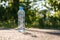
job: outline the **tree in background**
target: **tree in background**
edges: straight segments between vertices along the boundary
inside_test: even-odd
[[[4,8],[1,5],[0,8],[1,10],[0,10],[0,13],[1,15],[0,15],[0,19],[2,19],[0,20],[2,24],[0,24],[0,25],[6,24],[4,26],[7,25],[7,27],[15,27],[17,23],[17,20],[18,18],[17,17],[18,15],[17,15],[17,12],[19,8],[19,6],[23,6],[25,11],[25,15],[27,16],[25,18],[26,25],[28,27],[30,26],[30,27],[33,27],[33,26],[38,28],[50,28],[51,27],[51,28],[54,28],[54,27],[57,28],[56,26],[58,26],[58,29],[60,25],[59,24],[60,24],[60,15],[59,15],[59,12],[60,12],[60,4],[59,1],[56,0],[38,1],[38,0],[31,1],[30,3],[29,0],[23,2],[23,1],[19,1],[19,0],[13,0],[12,2],[9,2],[8,6],[10,7]],[[11,25],[15,25],[15,26],[11,26]],[[3,22],[3,23],[2,22]],[[10,26],[9,25],[10,25]],[[43,27],[44,26],[44,27]]]
[[[60,7],[60,1],[58,0],[47,0],[47,1],[49,4],[54,10],[55,11],[60,10],[59,5]]]
[[[60,2],[58,0],[47,0],[45,2],[43,1],[43,2],[40,1],[37,1],[37,2],[36,1],[31,3],[32,5],[31,5],[31,8],[32,10],[36,10],[35,14],[38,14],[38,15],[36,15],[37,16],[37,18],[39,20],[38,22],[40,22],[39,25],[41,25],[40,27],[42,27],[42,28],[59,28],[60,25],[59,24],[60,22],[58,22],[60,20],[60,18],[59,18],[60,16],[58,15],[59,14],[59,10],[60,10],[59,6],[60,6]],[[48,19],[43,21],[43,19]],[[41,5],[41,3],[44,3]],[[41,10],[42,8],[43,10]],[[42,25],[44,25],[44,27]],[[42,15],[41,15],[42,12]],[[36,12],[38,12],[36,13]],[[43,15],[43,17],[42,16]],[[39,3],[40,3],[40,4]],[[42,6],[42,7],[41,6]],[[41,8],[40,7],[41,7]],[[40,14],[40,15],[39,14]],[[40,15],[41,15],[41,16]],[[42,17],[42,18],[41,18]],[[42,20],[41,19],[42,19]]]
[[[19,8],[19,0],[12,0],[14,1],[10,0],[9,1],[7,0],[1,0],[1,3],[3,1],[7,2],[5,1],[8,1],[8,7],[4,8],[3,6],[0,6],[0,10],[1,8],[0,12],[1,16],[0,14],[0,20],[1,18],[0,22],[0,26],[4,28],[13,28],[17,26],[17,18],[18,20],[17,16],[17,12]],[[4,3],[4,5],[5,5],[5,4]]]

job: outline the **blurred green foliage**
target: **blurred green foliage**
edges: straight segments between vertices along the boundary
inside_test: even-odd
[[[37,12],[37,10],[33,10],[29,9],[32,7],[28,5],[31,3],[30,2],[24,3],[23,2],[21,3],[20,4],[18,0],[13,0],[13,3],[11,3],[10,2],[9,7],[5,8],[4,9],[1,5],[0,10],[1,8],[0,13],[0,27],[5,28],[14,28],[18,26],[17,23],[18,25],[18,20],[17,22],[18,18],[18,17],[17,13],[19,8],[19,5],[24,7],[25,13],[25,23],[26,27],[30,28],[28,27],[32,27],[36,28],[34,27],[39,28],[47,28],[51,29],[49,28],[54,29],[60,29],[60,3],[58,1],[54,0],[48,0],[49,5],[50,5],[55,12],[53,16],[50,16],[50,12],[45,11],[47,10],[40,11],[42,12]]]
[[[13,3],[9,3],[9,6],[5,8],[1,6],[0,6],[0,27],[3,27],[3,28],[13,28],[17,26],[17,20],[18,20],[18,17],[17,16],[18,16],[17,13],[19,6],[18,0],[15,1],[15,0],[13,1]],[[17,3],[17,4],[16,4]],[[18,4],[18,5],[17,5]]]
[[[56,0],[47,0],[48,4],[50,5],[52,10],[54,10],[55,13],[51,16],[51,13],[46,10],[42,10],[42,11],[38,13],[37,11],[37,14],[35,10],[34,10],[36,15],[36,19],[32,26],[32,27],[36,28],[34,27],[39,28],[43,28],[56,29],[60,29],[60,9],[59,5],[60,7],[60,2]]]

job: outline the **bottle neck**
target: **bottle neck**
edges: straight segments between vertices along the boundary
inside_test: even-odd
[[[19,9],[21,11],[24,9]]]

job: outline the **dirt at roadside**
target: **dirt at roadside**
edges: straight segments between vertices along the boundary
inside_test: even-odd
[[[19,30],[12,29],[6,30],[7,29],[2,30],[1,28],[0,33],[0,40],[60,40],[60,30],[55,30],[43,29],[38,29],[30,28],[26,30],[25,33],[21,33],[17,31]]]

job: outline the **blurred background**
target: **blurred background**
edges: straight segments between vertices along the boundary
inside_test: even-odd
[[[34,28],[38,28],[49,29],[60,29],[60,0],[0,0],[0,27],[3,28],[14,28],[18,27],[18,14],[17,13],[19,9],[19,6],[23,6],[24,7],[25,15],[25,24],[27,28],[32,28],[30,27]]]

